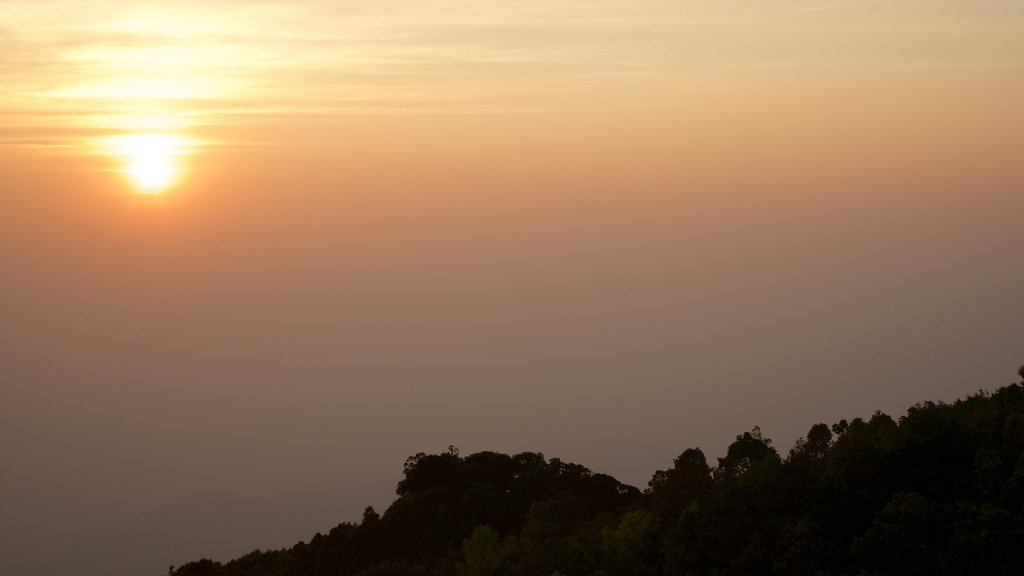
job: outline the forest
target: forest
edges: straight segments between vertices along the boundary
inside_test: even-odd
[[[1024,574],[1024,366],[1018,372],[1021,381],[992,391],[980,391],[951,403],[928,401],[912,406],[897,420],[879,411],[866,419],[814,424],[784,457],[756,427],[739,435],[713,466],[699,448],[686,448],[665,470],[656,471],[643,491],[604,474],[537,453],[505,454],[486,451],[462,457],[454,446],[439,454],[416,454],[405,462],[403,479],[397,484],[397,499],[382,515],[368,507],[359,523],[345,523],[287,549],[253,552],[223,564],[205,558],[170,570],[173,576],[555,576],[758,575],[851,575]]]

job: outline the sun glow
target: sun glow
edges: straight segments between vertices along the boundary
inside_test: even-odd
[[[186,151],[186,143],[184,139],[174,134],[134,134],[112,137],[109,142],[110,148],[125,161],[121,171],[132,181],[138,191],[145,194],[158,194],[173,186],[181,176],[180,160]]]

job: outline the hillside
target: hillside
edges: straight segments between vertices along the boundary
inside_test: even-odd
[[[254,552],[225,564],[201,559],[174,570],[175,576],[407,576],[446,575],[475,576],[723,574],[849,575],[1024,574],[1024,388],[1024,366],[1018,382],[990,393],[982,391],[952,403],[924,402],[911,407],[898,420],[878,411],[867,419],[815,424],[784,458],[757,427],[738,435],[725,456],[712,466],[698,447],[684,450],[668,469],[656,472],[643,491],[577,465],[531,453],[512,455],[484,452],[462,457],[455,448],[439,454],[409,457],[397,489],[398,498],[381,516],[368,507],[360,524],[345,523],[285,550]]]

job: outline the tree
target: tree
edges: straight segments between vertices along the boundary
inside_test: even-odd
[[[755,426],[751,431],[737,436],[735,441],[729,446],[726,457],[717,459],[719,463],[715,473],[715,479],[728,481],[737,478],[746,472],[753,466],[772,457],[778,458],[778,453],[773,447],[770,439],[763,438],[759,427]]]
[[[653,510],[663,518],[673,520],[678,517],[686,507],[699,498],[709,493],[712,488],[712,471],[703,452],[698,448],[689,448],[676,458],[671,469],[662,471],[657,471],[649,482],[647,493],[651,497]]]
[[[926,402],[912,406],[898,422],[881,412],[832,426],[814,424],[783,461],[758,427],[737,436],[713,471],[702,451],[691,447],[651,478],[645,493],[584,467],[530,452],[513,456],[487,451],[463,457],[453,448],[436,455],[417,454],[407,460],[398,498],[382,516],[367,507],[360,523],[345,523],[288,549],[249,553],[224,565],[205,559],[175,569],[174,576],[423,576],[442,573],[463,576],[530,576],[558,574],[644,576],[655,574],[811,575],[835,574],[1024,575],[1024,451],[1024,387],[1013,383],[990,394],[983,391],[952,403]]]
[[[470,537],[463,542],[463,561],[457,564],[457,571],[459,576],[494,576],[498,571],[504,560],[504,556],[499,539],[499,535],[487,525],[476,527]]]
[[[604,564],[607,573],[623,576],[646,576],[656,574],[658,561],[657,536],[657,518],[651,513],[643,509],[632,511],[624,515],[618,526],[605,528],[601,533],[601,541]]]
[[[814,424],[805,437],[798,439],[790,453],[788,460],[793,462],[798,460],[810,463],[821,462],[827,455],[832,446],[833,435],[825,423]]]

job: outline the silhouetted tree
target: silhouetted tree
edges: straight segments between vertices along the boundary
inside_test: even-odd
[[[536,453],[509,455],[483,451],[463,458],[453,446],[439,454],[416,454],[406,461],[397,499],[381,516],[368,506],[359,524],[345,523],[285,550],[252,552],[225,564],[206,559],[169,570],[177,576],[530,576],[560,574],[595,576],[705,575],[868,576],[887,574],[972,575],[1024,575],[1024,428],[1024,366],[1020,382],[989,393],[981,391],[952,403],[924,402],[912,406],[898,421],[879,411],[870,418],[813,425],[783,460],[757,427],[738,436],[712,471],[702,450],[690,448],[675,459],[671,468],[654,473],[644,494],[606,475]]]
[[[714,475],[716,480],[728,481],[737,478],[756,464],[760,463],[770,458],[778,458],[778,454],[772,446],[771,440],[763,438],[759,427],[755,426],[751,431],[737,436],[735,441],[729,446],[726,457],[718,459],[718,465]]]
[[[662,471],[657,471],[649,482],[647,494],[651,497],[651,506],[656,513],[666,519],[675,520],[687,506],[710,492],[713,484],[712,471],[703,452],[698,448],[690,448],[677,457],[672,468]]]

